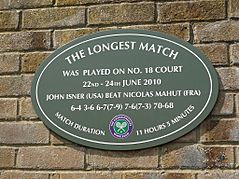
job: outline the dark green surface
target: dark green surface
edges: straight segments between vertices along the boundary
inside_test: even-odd
[[[207,58],[193,46],[188,43],[178,39],[161,33],[139,30],[113,30],[115,31],[102,32],[80,38],[58,49],[46,59],[36,72],[31,91],[33,105],[38,115],[49,128],[61,136],[74,142],[84,145],[97,148],[113,150],[128,150],[144,148],[159,145],[173,140],[187,133],[193,129],[205,119],[212,109],[216,101],[218,94],[218,77],[213,67]],[[141,91],[139,92],[173,90],[185,90],[188,89],[197,89],[201,91],[201,96],[151,97],[102,99],[64,100],[45,101],[46,94],[55,93],[65,94],[68,93],[97,93]],[[118,110],[114,109],[109,111],[71,111],[71,106],[77,107],[78,105],[93,104],[96,108],[97,104],[103,105],[105,103],[109,104],[142,103],[153,103],[155,102],[161,103],[174,102],[174,108],[164,109],[156,109],[146,110],[147,106],[139,110]],[[92,47],[97,44],[110,43],[114,41],[136,41],[135,50],[123,50],[103,52],[95,55],[86,55],[86,57],[70,64],[64,59],[69,55],[82,49],[86,52],[88,47]],[[134,129],[131,135],[124,139],[118,139],[112,136],[109,130],[109,124],[113,117],[119,114],[124,114],[130,117],[134,124]],[[120,86],[108,87],[103,86],[88,88],[82,88],[83,81],[89,81],[101,84],[108,80],[121,81],[125,79],[129,80],[142,79],[161,79],[162,84],[151,86],[136,86],[124,87]],[[102,76],[82,76],[82,69],[93,69],[136,68],[141,68],[141,74],[129,74]],[[138,46],[141,42],[153,44],[159,44],[179,52],[178,57],[174,59],[158,54],[146,51],[138,50]],[[77,130],[64,123],[55,116],[56,111],[60,113],[75,123],[92,128],[101,129],[105,131],[105,135],[95,135]],[[145,74],[144,68],[159,66],[183,66],[183,71],[180,73],[161,73]],[[186,118],[175,124],[165,128],[167,122],[184,111],[190,105],[196,107]],[[162,130],[149,134],[136,136],[136,130],[143,129],[160,125]],[[62,70],[79,70],[81,76],[69,77],[63,77]]]

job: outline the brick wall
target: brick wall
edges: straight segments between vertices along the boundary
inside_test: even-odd
[[[82,178],[89,179],[93,178],[100,179],[136,179],[165,178],[170,179],[239,178],[239,127],[239,0],[133,0],[0,0],[0,179],[65,179]],[[174,35],[193,44],[206,54],[217,70],[220,77],[220,95],[217,103],[212,113],[201,125],[187,135],[168,144],[148,149],[134,151],[118,152],[98,150],[76,145],[59,137],[47,129],[38,118],[31,105],[30,92],[31,82],[37,67],[45,58],[49,54],[57,48],[78,37],[98,31],[109,30],[118,28],[127,29],[131,28],[138,29],[147,29],[163,32]]]

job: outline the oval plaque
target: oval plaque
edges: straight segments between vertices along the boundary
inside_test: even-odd
[[[58,49],[47,58],[37,71],[33,81],[31,94],[33,105],[38,115],[49,128],[61,136],[76,143],[96,148],[114,150],[128,150],[144,148],[159,145],[173,140],[189,132],[201,123],[211,111],[216,101],[218,93],[218,80],[216,72],[207,58],[189,43],[161,33],[141,30],[113,30],[115,31],[102,32],[79,38]]]

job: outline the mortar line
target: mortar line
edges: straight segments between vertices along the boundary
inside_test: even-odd
[[[233,161],[234,159],[233,168],[237,169],[236,168],[236,164],[237,162],[236,159],[237,161],[236,152],[236,147],[233,147]]]
[[[195,173],[194,178],[197,179],[198,179],[198,173]]]
[[[87,170],[88,166],[88,162],[87,158],[88,154],[87,156],[88,149],[86,148],[85,147],[84,156],[84,170],[88,171]]]
[[[193,24],[194,23],[190,22],[189,27],[189,43],[194,44],[192,45],[196,45],[194,43],[194,35],[193,28]]]
[[[154,6],[154,22],[157,23],[158,21],[158,12],[157,3],[155,1]]]
[[[55,4],[55,6],[53,6],[53,2],[56,0],[52,0],[51,4],[47,5],[43,5],[38,7],[25,7],[27,8],[22,7],[18,8],[18,7],[6,9],[0,9],[0,11],[4,11],[19,10],[30,10],[45,9],[54,7],[58,8],[71,7],[76,7],[89,6],[93,6],[108,5],[112,5],[117,4],[115,5],[123,4],[127,4],[144,3],[153,3],[156,1],[154,0],[148,0],[150,1],[144,0],[139,0],[141,1],[134,0],[132,1],[126,0],[115,2],[105,1],[107,2],[93,3],[77,4],[67,4],[59,5]],[[173,0],[172,1],[173,3]]]
[[[52,0],[52,6],[55,7],[56,5],[56,0]]]
[[[225,19],[230,19],[228,14],[230,13],[228,13],[229,9],[228,0],[223,1],[225,2]]]
[[[49,139],[49,145],[52,146],[53,146],[52,141],[52,134],[51,136],[52,132],[50,130],[49,132],[49,137],[48,135]]]
[[[14,160],[14,167],[18,167],[16,166],[17,164],[17,158],[19,149],[17,149],[19,148],[15,149]]]
[[[236,97],[237,93],[233,93],[233,112],[235,115],[236,118],[237,116],[237,108]]]
[[[162,147],[158,147],[158,161],[159,159],[158,164],[158,168],[160,169],[164,168],[162,166],[162,160],[163,150],[162,152],[163,148]]]
[[[24,54],[19,54],[19,68],[18,72],[20,76],[22,71],[22,67],[23,61],[22,63],[22,58]]]
[[[227,50],[226,53],[228,59],[227,60],[227,61],[229,65],[229,67],[233,67],[233,61],[231,61],[230,50],[230,46],[232,46],[228,43],[226,43]]]
[[[87,171],[80,169],[45,169],[27,168],[14,168],[4,167],[0,169],[3,170],[8,171],[31,172],[42,173],[47,172],[52,173],[52,174],[57,172],[62,173],[66,173],[64,172],[71,173],[75,173],[79,172],[84,173],[89,173],[102,172],[144,172],[170,172],[185,173],[189,173],[193,172],[195,174],[199,172],[207,172],[218,171],[219,169],[219,168],[206,169],[198,168],[186,168],[188,169],[182,168],[174,168],[176,169],[168,168],[161,169],[159,170],[154,168],[154,169],[149,168],[149,169],[142,168],[134,169],[129,169],[123,168],[110,170],[105,168],[106,169],[93,170]],[[220,172],[221,171],[238,171],[238,169],[232,168],[220,168]]]
[[[235,111],[236,117],[239,117],[239,93],[235,93],[235,101],[234,99],[235,103]],[[237,100],[238,98],[238,102]],[[238,97],[237,98],[237,96],[238,96]]]
[[[22,15],[22,10],[19,11],[18,25],[17,30],[20,31],[22,30],[22,18],[23,20]]]
[[[14,122],[19,119],[21,118],[20,115],[20,100],[19,102],[20,98],[17,98],[17,102],[16,111],[17,112],[16,119],[13,120]],[[5,122],[5,121],[4,120],[4,122]]]
[[[89,22],[88,16],[90,15],[88,15],[89,11],[89,7],[87,6],[85,9],[85,25],[87,29],[88,27],[88,23],[89,25],[88,21]]]
[[[54,50],[54,34],[55,30],[53,28],[50,32],[50,49],[53,50]]]

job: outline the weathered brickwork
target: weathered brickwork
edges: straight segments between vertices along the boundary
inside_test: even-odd
[[[194,46],[196,47],[204,53],[214,65],[228,65],[229,61],[228,62],[228,57],[227,52],[228,48],[226,44],[214,43],[216,44],[198,44]]]
[[[21,71],[24,73],[31,73],[36,71],[36,70],[39,66],[44,60],[49,54],[50,56],[50,52],[32,52],[30,53],[26,53],[21,56]]]
[[[140,29],[156,31],[170,34],[178,37],[186,41],[189,41],[190,39],[190,35],[189,31],[190,31],[188,23],[183,23],[179,24],[167,24],[147,25],[141,25],[129,26],[117,27],[117,29]],[[80,37],[84,35],[88,35],[95,32],[100,31],[107,30],[111,30],[106,28],[105,29],[101,28],[80,28],[78,29],[60,30],[56,30],[54,33],[54,43],[55,41],[54,47],[57,48],[71,41],[76,38]],[[223,59],[226,57],[222,57],[222,60],[224,61],[227,59]]]
[[[20,116],[25,119],[32,119],[37,118],[37,116],[34,110],[31,102],[31,98],[21,98],[19,104],[20,108],[19,106],[19,116]]]
[[[5,30],[16,29],[18,27],[19,17],[19,13],[16,11],[2,11],[4,12],[0,12],[0,30]]]
[[[217,70],[220,77],[221,82],[220,87],[221,85],[221,89],[230,90],[238,90],[239,88],[239,80],[238,82],[239,74],[239,68],[237,67],[228,67],[224,68],[218,68]]]
[[[28,74],[26,75],[20,75],[4,76],[0,76],[0,85],[1,83],[0,90],[0,96],[17,96],[26,95],[30,95],[31,84],[33,77],[33,75],[32,74]]]
[[[230,63],[233,64],[238,65],[239,63],[239,44],[237,43],[235,44],[230,45]]]
[[[1,63],[0,70],[0,74],[8,73],[12,73],[17,72],[19,71],[20,57],[19,59],[20,55],[18,54],[10,53],[6,53],[4,54],[0,54],[0,65]]]
[[[99,30],[96,28],[79,28],[81,29],[67,30],[56,30],[54,34],[54,47],[57,48],[75,39],[76,38],[86,35],[88,35],[92,33],[96,32]]]
[[[137,151],[118,152],[104,151],[92,149],[87,150],[86,160],[89,168],[95,169],[106,169],[104,168],[113,169],[122,169],[147,168],[157,168],[158,166],[158,152],[157,148],[151,148],[153,149],[149,149]],[[147,163],[147,165],[144,164]]]
[[[191,145],[170,145],[170,144],[162,147],[162,154],[163,154],[161,162],[161,166],[164,168],[190,168],[194,169],[213,168],[232,168],[233,166],[234,161],[233,154],[233,148],[227,147],[213,147],[209,146]]]
[[[225,93],[221,92],[218,97],[217,102],[212,112],[213,115],[233,115],[234,111],[234,94],[232,93]]]
[[[46,173],[32,172],[10,171],[5,171],[3,172],[2,172],[0,176],[1,178],[2,179],[21,179],[19,178],[24,179],[22,178],[27,179],[49,179],[49,174]]]
[[[6,122],[4,123],[0,123],[0,144],[45,144],[49,143],[49,132],[46,127],[41,123],[43,122]]]
[[[84,167],[84,150],[83,148],[75,147],[23,147],[19,149],[17,159],[17,164],[16,162],[17,167],[22,168],[30,168],[51,169],[83,169]]]
[[[128,23],[153,22],[154,20],[155,14],[154,16],[155,11],[155,7],[153,3],[137,3],[135,4],[130,4],[110,5],[94,6],[90,7],[88,11],[89,11],[88,16],[89,17],[88,22],[90,24],[105,24],[124,23]]]
[[[237,0],[229,0],[229,16],[232,17],[239,17],[239,1]]]
[[[0,1],[0,9],[12,9],[17,8],[15,9],[22,8],[32,8],[43,7],[52,5],[52,0],[33,0],[29,1],[21,0],[4,0]]]
[[[1,108],[0,114],[0,118],[3,119],[15,119],[17,116],[17,99],[15,98],[1,98],[0,101],[0,110]]]
[[[77,178],[92,179],[195,179],[239,178],[239,83],[239,0],[233,0],[29,0],[0,0],[0,179],[73,179]],[[64,139],[48,129],[39,119],[34,110],[31,103],[30,92],[33,76],[39,66],[52,51],[79,37],[93,33],[113,29],[145,29],[170,34],[190,43],[196,47],[207,56],[217,70],[220,84],[220,92],[214,109],[204,122],[188,134],[167,144],[146,149],[131,151],[107,151],[90,148],[75,144]]]
[[[0,33],[0,42],[1,40],[0,47],[0,51],[19,51],[39,49],[40,50],[46,50],[50,48],[50,31],[23,31],[19,32],[12,32],[8,33],[4,32],[5,33]]]
[[[111,3],[122,2],[132,2],[141,1],[139,0],[56,0],[56,4],[60,6],[65,5],[80,5],[95,4]]]
[[[159,22],[167,22],[180,21],[201,20],[208,20],[215,19],[213,20],[221,19],[225,18],[225,1],[223,0],[219,0],[215,1],[205,1],[185,2],[176,2],[162,3],[158,4],[158,18]]]
[[[194,39],[196,43],[203,42],[217,42],[219,41],[232,42],[236,40],[239,40],[238,27],[239,29],[239,21],[235,20],[222,20],[224,21],[208,22],[195,23],[193,27],[194,35]]]
[[[70,8],[49,8],[43,9],[27,10],[23,12],[23,28],[43,28],[62,27],[67,27],[83,25],[85,22],[85,8],[79,7],[72,7]]]
[[[156,31],[173,35],[186,41],[189,41],[190,39],[190,31],[189,24],[187,23],[176,23],[174,24],[165,24],[149,25],[145,25],[127,26],[121,28],[124,29],[140,29],[147,30]]]
[[[9,168],[14,167],[15,153],[15,149],[13,148],[0,148],[0,167],[2,168],[6,168],[4,167]],[[0,176],[1,178],[1,174]]]
[[[238,134],[239,127],[239,123],[238,118],[230,119],[218,117],[214,117],[216,118],[212,118],[205,120],[202,124],[200,128],[200,133],[201,141],[204,142],[235,142],[239,140],[239,132]]]

